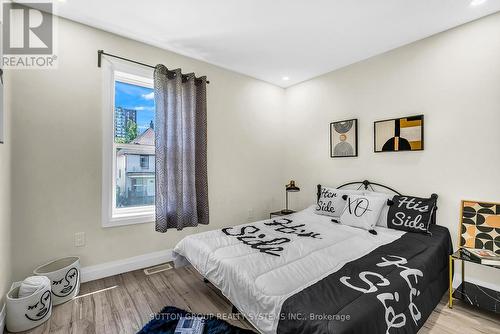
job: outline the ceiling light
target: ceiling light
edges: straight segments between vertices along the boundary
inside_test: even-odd
[[[470,6],[474,7],[479,6],[485,3],[488,0],[473,0],[470,2]]]
[[[289,77],[287,76],[285,76],[283,77],[282,78],[283,81],[288,81],[289,79]]]

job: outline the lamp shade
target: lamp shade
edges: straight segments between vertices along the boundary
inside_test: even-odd
[[[292,179],[288,185],[286,185],[286,191],[289,192],[296,192],[300,191],[300,188],[296,186],[294,179],[293,181]]]

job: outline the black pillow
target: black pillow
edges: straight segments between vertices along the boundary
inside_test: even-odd
[[[411,196],[402,196],[396,195],[393,199],[394,204],[390,205],[387,218],[387,227],[390,228],[403,231],[429,234],[429,227],[432,222],[433,213],[436,209],[437,195],[433,194],[430,198],[422,198]]]

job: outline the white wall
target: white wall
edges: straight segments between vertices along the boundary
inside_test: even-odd
[[[317,183],[335,186],[348,181],[368,179],[389,185],[407,194],[422,195],[439,194],[438,224],[448,227],[455,243],[458,233],[460,199],[488,200],[500,202],[500,49],[500,13],[483,19],[294,86],[286,90],[286,176],[295,178],[304,191],[294,194],[294,205],[300,208],[313,202]],[[405,116],[425,114],[425,150],[421,152],[373,153],[373,121]],[[359,158],[329,158],[329,122],[352,118],[359,118]],[[500,273],[493,270],[483,271],[472,267],[468,272],[471,276],[500,285]]]
[[[59,19],[59,69],[12,71],[13,135],[13,226],[14,277],[20,279],[38,265],[56,257],[72,254],[81,256],[83,265],[87,266],[171,248],[186,234],[247,222],[249,209],[253,210],[253,219],[265,218],[270,210],[278,210],[281,206],[283,186],[280,181],[281,161],[277,153],[282,151],[281,127],[284,92],[281,88],[201,62],[63,19]],[[185,73],[193,72],[207,76],[211,83],[208,87],[208,152],[209,194],[211,221],[209,226],[185,229],[181,232],[172,230],[164,234],[156,233],[152,224],[137,225],[103,229],[101,225],[101,71],[97,66],[97,49],[133,58],[152,64],[163,63],[170,68],[181,67]],[[86,232],[87,247],[74,248],[74,232]]]
[[[10,76],[7,73],[4,77],[5,86],[6,86],[4,93],[5,99],[3,106],[4,110],[4,144],[0,144],[0,312],[3,305],[5,295],[10,287],[11,271],[11,193],[11,159],[10,116],[10,102],[9,97],[10,88],[8,85]]]
[[[450,228],[452,236],[456,240],[460,198],[500,201],[499,163],[500,123],[500,13],[289,88],[286,92],[279,88],[226,70],[62,19],[59,26],[59,70],[14,71],[10,80],[12,91],[12,174],[13,260],[14,278],[20,279],[40,263],[59,256],[73,254],[81,256],[83,265],[87,266],[170,248],[186,234],[247,222],[249,208],[254,219],[266,217],[268,212],[282,207],[283,185],[293,176],[303,191],[291,195],[292,207],[298,209],[314,202],[316,183],[337,185],[346,181],[368,179],[388,184],[406,193],[425,196],[433,192],[439,193],[439,223]],[[211,83],[208,88],[209,134],[209,181],[211,222],[209,226],[168,232],[164,234],[154,233],[152,224],[101,229],[101,76],[96,64],[96,49],[133,57],[152,64],[163,63],[172,68],[182,67],[184,71],[207,75]],[[425,113],[425,152],[373,153],[373,120]],[[331,159],[329,155],[329,122],[355,117],[359,119],[359,158]],[[499,277],[475,268],[469,273],[489,282],[499,283]],[[73,237],[74,232],[86,232],[87,247],[74,248]],[[0,175],[8,175],[7,167],[0,167]]]

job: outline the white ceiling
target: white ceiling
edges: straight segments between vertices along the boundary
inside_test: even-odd
[[[198,59],[284,87],[294,84],[415,41],[500,10],[500,0],[471,0],[483,3],[474,7],[470,0],[146,0],[58,0],[57,6],[58,15],[95,27]],[[282,79],[289,76],[288,82]]]

